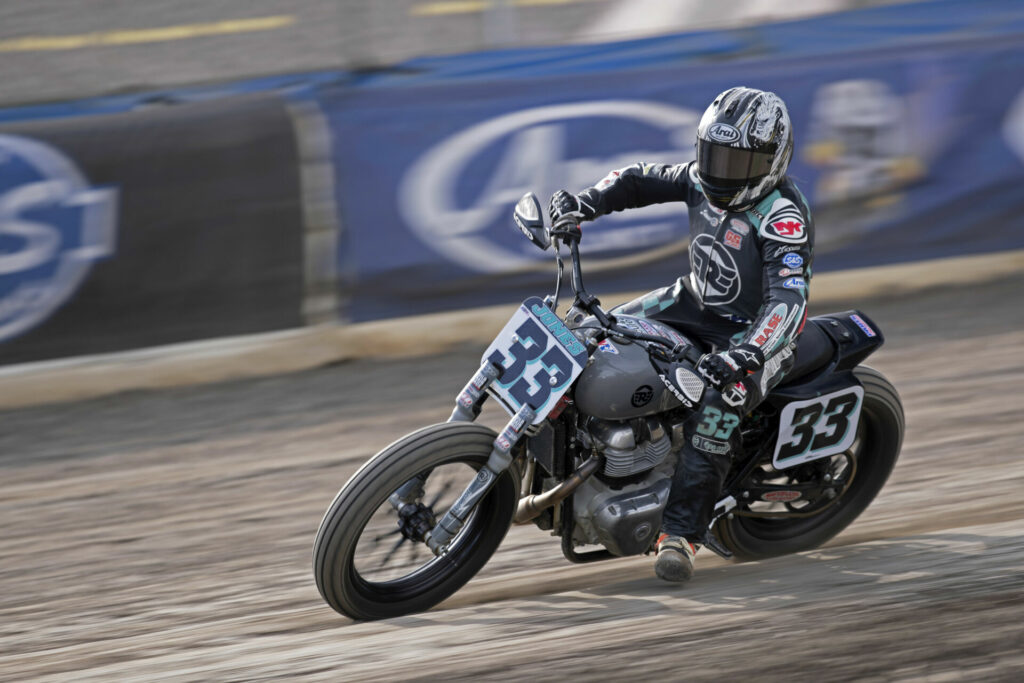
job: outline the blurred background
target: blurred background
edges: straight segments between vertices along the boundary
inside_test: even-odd
[[[35,3],[0,4],[0,127],[6,164],[0,168],[9,221],[0,237],[9,256],[0,277],[0,363],[46,359],[330,323],[347,323],[510,302],[549,286],[548,260],[511,229],[510,207],[527,190],[545,199],[556,189],[580,190],[617,168],[640,161],[678,163],[692,159],[695,121],[717,93],[738,83],[778,91],[789,105],[797,147],[790,174],[809,197],[818,222],[817,272],[961,255],[1024,246],[1020,223],[1024,114],[1020,4],[998,0],[895,3],[846,0],[749,0],[722,7],[701,2],[566,0],[197,3],[169,2]],[[685,265],[686,207],[660,205],[595,222],[583,245],[596,291],[637,291],[671,281]]]
[[[208,0],[0,1],[0,383],[0,680],[205,680],[417,678],[444,671],[451,680],[561,677],[567,654],[599,644],[599,657],[574,657],[573,670],[601,678],[721,680],[751,675],[785,680],[913,679],[1015,680],[1024,667],[1020,607],[1024,603],[1021,456],[1024,305],[1024,4],[1016,0],[734,0]],[[516,528],[483,574],[443,609],[386,624],[348,624],[321,604],[309,570],[309,551],[320,515],[346,477],[382,446],[411,429],[447,418],[452,399],[517,301],[552,290],[554,265],[513,227],[512,206],[526,192],[579,191],[629,163],[692,160],[697,120],[717,93],[740,84],[776,91],[787,103],[795,128],[794,178],[814,209],[817,236],[812,308],[862,308],[884,329],[888,342],[872,363],[892,377],[907,406],[908,432],[901,461],[876,504],[828,550],[750,566],[703,557],[694,589],[670,596],[650,579],[649,557],[567,568],[554,541],[532,528]],[[664,205],[609,216],[587,226],[583,246],[588,288],[609,303],[671,282],[688,268],[686,206]]]

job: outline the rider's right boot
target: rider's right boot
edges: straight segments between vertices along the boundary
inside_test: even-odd
[[[694,569],[694,558],[697,548],[683,537],[662,533],[656,542],[657,552],[655,564],[655,574],[662,580],[679,583],[689,581],[692,577]]]

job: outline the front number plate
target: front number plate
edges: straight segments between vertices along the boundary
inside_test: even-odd
[[[773,466],[777,469],[782,469],[820,458],[840,453],[848,449],[855,440],[863,398],[863,387],[852,386],[813,399],[793,402],[786,405],[780,415],[779,437],[774,451]]]
[[[588,359],[586,348],[553,312],[538,297],[531,297],[522,304],[483,355],[483,360],[501,367],[502,373],[489,389],[511,415],[524,405],[528,405],[537,413],[533,425],[542,422],[584,369]]]

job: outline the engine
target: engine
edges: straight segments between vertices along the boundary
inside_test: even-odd
[[[651,546],[660,528],[661,516],[667,502],[675,460],[672,440],[659,420],[650,417],[621,422],[592,419],[587,423],[587,433],[583,435],[583,442],[604,455],[603,477],[591,476],[573,494],[573,514],[576,523],[574,541],[579,544],[600,544],[616,555],[625,556],[643,553]],[[682,428],[673,426],[673,434]]]
[[[590,419],[588,426],[589,444],[604,455],[605,461],[603,472],[607,477],[620,478],[626,477],[653,469],[662,463],[671,450],[672,446],[669,436],[660,421],[653,418],[640,418],[625,422]]]

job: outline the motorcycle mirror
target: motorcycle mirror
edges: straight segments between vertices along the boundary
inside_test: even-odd
[[[537,197],[531,192],[523,196],[516,205],[514,211],[514,220],[521,232],[537,246],[543,250],[547,249],[551,244],[550,236],[544,222],[541,205]]]

